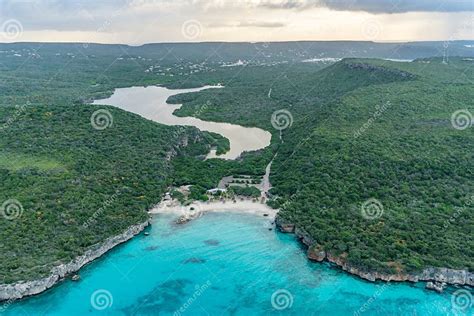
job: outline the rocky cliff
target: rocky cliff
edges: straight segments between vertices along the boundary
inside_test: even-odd
[[[50,288],[65,277],[76,272],[88,263],[98,258],[114,247],[130,239],[142,231],[146,227],[149,225],[149,220],[143,223],[129,227],[125,232],[117,236],[111,237],[107,239],[103,242],[87,250],[84,254],[65,264],[62,264],[53,268],[49,276],[41,279],[30,281],[23,281],[12,284],[6,284],[0,285],[0,301],[19,299],[28,296],[38,294]]]
[[[276,224],[280,231],[287,233],[295,233],[304,245],[308,247],[307,255],[309,259],[320,262],[326,260],[337,265],[345,271],[370,281],[382,280],[385,281],[408,281],[413,282],[424,281],[428,281],[451,284],[474,286],[474,273],[464,270],[457,270],[445,268],[433,267],[429,267],[416,274],[405,273],[391,274],[380,273],[375,271],[364,271],[347,263],[344,256],[335,256],[323,250],[321,246],[308,235],[303,229],[299,228],[293,224],[281,219],[277,217]]]

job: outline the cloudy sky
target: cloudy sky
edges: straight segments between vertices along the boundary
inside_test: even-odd
[[[0,0],[0,42],[29,41],[54,41],[140,44],[152,42],[221,41],[263,41],[308,40],[357,40],[390,41],[443,40],[474,39],[474,0],[250,0],[43,0]]]

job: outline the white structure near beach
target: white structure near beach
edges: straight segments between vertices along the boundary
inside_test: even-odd
[[[223,193],[227,192],[227,189],[218,188],[214,188],[206,191],[208,192],[206,193],[210,194]]]

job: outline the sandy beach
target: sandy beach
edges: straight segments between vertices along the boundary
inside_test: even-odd
[[[157,214],[174,213],[179,216],[191,213],[223,212],[230,212],[245,213],[263,216],[266,214],[269,219],[274,219],[278,210],[273,209],[265,204],[258,202],[254,202],[250,200],[238,200],[235,202],[228,200],[224,202],[222,201],[214,201],[206,202],[196,201],[187,206],[183,206],[177,200],[169,200],[167,201],[163,201],[158,205],[149,211],[150,214]]]

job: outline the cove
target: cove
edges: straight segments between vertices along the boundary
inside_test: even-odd
[[[422,284],[398,283],[372,283],[361,280],[327,264],[309,262],[294,236],[269,230],[270,221],[266,218],[248,214],[228,213],[209,213],[180,227],[174,223],[175,215],[154,215],[148,237],[143,233],[126,243],[119,246],[80,271],[81,279],[76,282],[68,280],[42,294],[13,303],[5,308],[3,315],[271,315],[465,315],[452,310],[451,295],[455,288],[448,288],[442,295],[425,290]]]
[[[139,115],[143,117],[165,125],[193,126],[203,131],[218,133],[230,140],[230,151],[222,155],[216,156],[215,151],[211,151],[207,158],[212,158],[235,159],[245,151],[252,151],[264,148],[270,144],[271,134],[268,132],[258,128],[249,128],[227,123],[221,123],[205,121],[192,117],[178,117],[173,115],[173,112],[181,107],[181,104],[169,104],[165,102],[170,96],[183,93],[199,92],[205,89],[222,88],[219,86],[207,86],[199,88],[189,89],[181,89],[173,90],[157,86],[151,86],[147,87],[138,87],[120,88],[115,90],[112,96],[106,99],[95,100],[93,104],[102,104],[115,106],[122,109]]]

